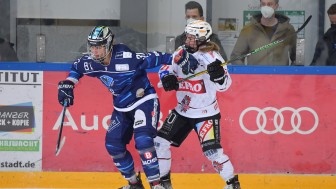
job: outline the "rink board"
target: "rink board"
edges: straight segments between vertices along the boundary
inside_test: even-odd
[[[260,173],[269,174],[278,173],[285,174],[289,173],[296,174],[336,174],[336,159],[333,154],[336,150],[334,139],[336,131],[335,123],[336,101],[336,76],[332,75],[248,74],[232,74],[233,82],[232,87],[226,92],[217,94],[222,117],[221,122],[222,145],[232,161],[236,171],[240,173]],[[43,155],[42,163],[44,171],[109,171],[117,171],[105,149],[104,142],[105,132],[112,109],[112,102],[109,92],[95,79],[86,77],[75,87],[75,105],[68,109],[63,132],[67,140],[59,156],[54,156],[54,148],[57,137],[57,121],[60,117],[61,108],[56,99],[57,94],[56,85],[59,79],[65,77],[66,73],[54,72],[44,72],[44,82],[48,84],[44,86]],[[211,163],[204,157],[197,138],[193,131],[180,148],[172,148],[173,158],[172,169],[173,173],[214,173]],[[166,92],[162,89],[157,89],[161,105],[161,117],[158,124],[161,125],[169,110],[173,108],[176,102],[174,92]],[[141,170],[139,157],[134,155],[136,169]],[[157,83],[158,79],[156,74],[149,74],[153,84]],[[133,154],[137,154],[132,141],[129,147]],[[91,149],[95,149],[93,155]]]
[[[336,130],[334,113],[336,109],[336,67],[269,67],[229,66],[233,82],[231,88],[226,92],[217,94],[222,117],[221,122],[222,146],[231,159],[236,171],[249,188],[254,185],[265,187],[272,188],[320,188],[336,187],[334,176],[336,172],[336,159],[334,155],[336,148],[334,141]],[[45,179],[45,183],[56,178],[55,187],[62,183],[56,180],[69,179],[75,181],[74,186],[87,187],[95,183],[94,179],[103,179],[96,184],[102,183],[102,188],[109,186],[117,187],[124,182],[114,165],[104,146],[105,134],[113,108],[111,94],[97,79],[84,77],[75,88],[75,105],[67,109],[63,133],[67,138],[64,146],[59,156],[54,156],[62,107],[57,102],[57,82],[66,77],[69,64],[12,64],[0,63],[0,112],[14,112],[29,113],[26,119],[11,119],[12,123],[18,124],[14,128],[6,125],[0,133],[0,186],[20,188],[36,186],[32,182]],[[215,173],[210,162],[203,156],[195,133],[191,133],[181,147],[172,149],[173,157],[172,173],[177,186],[191,186],[196,183],[193,188],[212,188],[207,186],[221,187],[225,184]],[[158,93],[161,104],[160,126],[176,102],[174,92],[167,92],[156,87],[158,80],[156,70],[148,74]],[[142,171],[133,141],[128,146],[135,160],[135,171]],[[197,90],[197,86],[191,86],[190,90]],[[42,184],[35,187],[49,187]],[[0,119],[2,124],[8,122]],[[71,186],[58,186],[65,188]],[[22,146],[16,146],[20,142]]]
[[[29,173],[19,172],[7,172],[9,173],[0,172],[1,183],[0,184],[0,188],[66,188],[93,189],[106,189],[104,188],[114,189],[118,188],[126,184],[125,180],[117,173],[87,172],[33,172]],[[327,189],[335,189],[336,184],[336,180],[335,176],[315,175],[273,175],[251,174],[240,174],[239,177],[242,189],[316,189],[320,188]],[[175,189],[209,189],[224,188],[225,185],[222,179],[216,174],[192,174],[174,173],[172,176],[172,182]],[[146,189],[149,189],[149,187],[142,175],[144,183]]]

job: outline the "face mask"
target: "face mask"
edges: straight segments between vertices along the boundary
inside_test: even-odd
[[[271,18],[274,13],[274,9],[271,7],[267,6],[263,6],[262,8],[261,6],[261,12],[264,18]]]
[[[186,20],[186,23],[187,25],[193,21],[197,20],[196,19],[190,18]]]

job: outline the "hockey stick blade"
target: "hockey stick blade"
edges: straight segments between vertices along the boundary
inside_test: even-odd
[[[57,142],[55,155],[58,156],[65,142],[65,137],[62,138],[62,134],[63,126],[66,110],[67,105],[67,101],[65,100],[63,104],[63,109],[62,113],[61,124],[59,129]]]
[[[58,156],[61,150],[64,145],[66,138],[64,135],[63,138],[62,138],[60,143],[58,147],[56,147],[56,151],[55,156]]]
[[[302,25],[302,26],[297,29],[294,33],[288,36],[283,39],[278,40],[260,47],[244,55],[239,56],[224,62],[220,65],[222,66],[226,65],[231,62],[245,58],[253,54],[257,53],[275,46],[287,40],[295,34],[296,35],[303,29],[304,29],[311,19],[312,17],[312,15],[310,15]],[[178,83],[180,83],[195,77],[203,74],[207,73],[207,70],[203,70],[203,71],[197,73],[189,76],[185,78],[179,80]]]

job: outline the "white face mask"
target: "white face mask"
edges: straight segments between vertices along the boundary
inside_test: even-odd
[[[264,18],[271,18],[274,13],[274,9],[272,7],[266,6],[262,6],[261,8],[261,12]]]
[[[186,20],[186,23],[187,25],[193,21],[197,20],[196,19],[190,18]]]

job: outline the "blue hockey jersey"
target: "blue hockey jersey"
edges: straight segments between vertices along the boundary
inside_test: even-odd
[[[113,46],[112,54],[109,65],[103,65],[91,59],[89,55],[85,55],[73,63],[67,79],[76,83],[85,75],[98,78],[108,89],[113,95],[113,102],[115,110],[124,111],[130,111],[143,102],[153,98],[157,98],[156,91],[148,79],[146,69],[156,67],[163,64],[171,64],[171,54],[167,54],[159,52],[141,53],[136,53],[132,51],[125,45],[121,44],[118,44]]]

